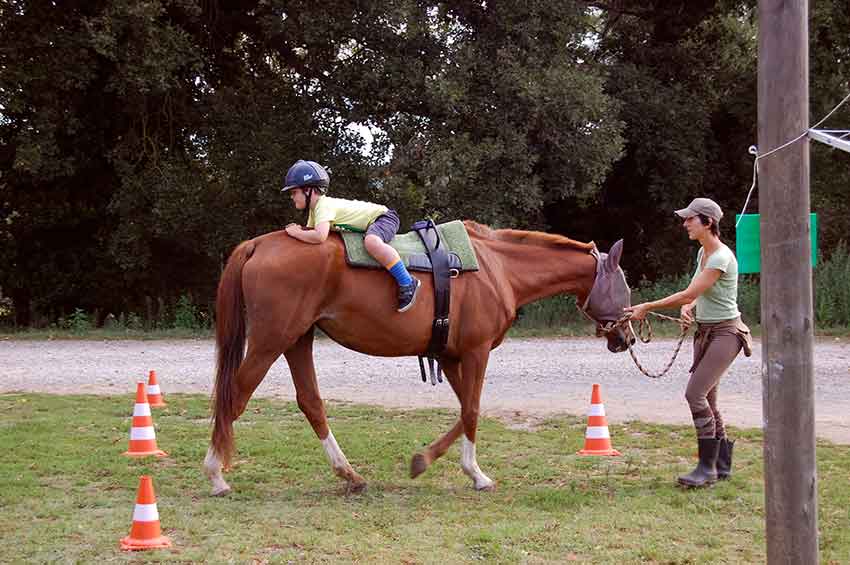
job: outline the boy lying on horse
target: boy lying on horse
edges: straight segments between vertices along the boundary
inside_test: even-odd
[[[286,226],[285,231],[291,236],[306,243],[319,244],[326,240],[330,230],[344,230],[365,233],[364,245],[368,253],[394,277],[398,284],[398,312],[405,312],[413,306],[420,286],[419,280],[409,274],[397,251],[388,244],[395,236],[399,228],[399,218],[396,212],[382,205],[362,201],[333,198],[326,195],[329,184],[329,175],[323,167],[314,161],[298,160],[287,172],[283,192],[289,192],[292,200],[298,210],[309,209],[306,229],[295,223]]]

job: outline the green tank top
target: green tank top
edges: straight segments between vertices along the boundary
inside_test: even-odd
[[[740,316],[737,303],[737,290],[738,264],[734,254],[728,246],[722,245],[706,259],[705,269],[713,268],[721,271],[721,277],[696,300],[696,321],[710,323],[734,319]],[[700,247],[697,256],[697,266],[692,280],[703,271],[701,266],[704,253],[704,249]]]

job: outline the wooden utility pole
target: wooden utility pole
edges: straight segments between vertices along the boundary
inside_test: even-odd
[[[763,362],[764,458],[767,559],[768,564],[814,564],[818,562],[817,497],[814,424],[813,336],[813,311],[810,234],[809,151],[808,137],[803,139],[759,161],[759,198],[761,253],[761,307]],[[808,129],[808,0],[759,0],[758,99],[758,146],[760,155],[791,140]]]

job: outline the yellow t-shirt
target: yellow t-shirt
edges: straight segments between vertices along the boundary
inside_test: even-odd
[[[317,200],[315,208],[310,211],[306,227],[315,228],[317,224],[328,221],[332,230],[343,231],[365,232],[369,225],[378,217],[388,211],[387,206],[356,200],[350,200],[322,196]]]

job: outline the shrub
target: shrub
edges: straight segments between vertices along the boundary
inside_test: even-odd
[[[174,327],[184,329],[197,329],[201,328],[200,318],[198,309],[189,295],[183,294],[179,298],[175,307],[174,318]]]
[[[76,308],[69,318],[66,320],[67,328],[68,329],[75,333],[83,333],[92,329],[93,325],[90,316],[80,308]]]
[[[823,262],[816,267],[814,274],[815,318],[818,326],[845,326],[850,325],[850,254],[845,243],[841,242],[833,251],[828,260]]]

